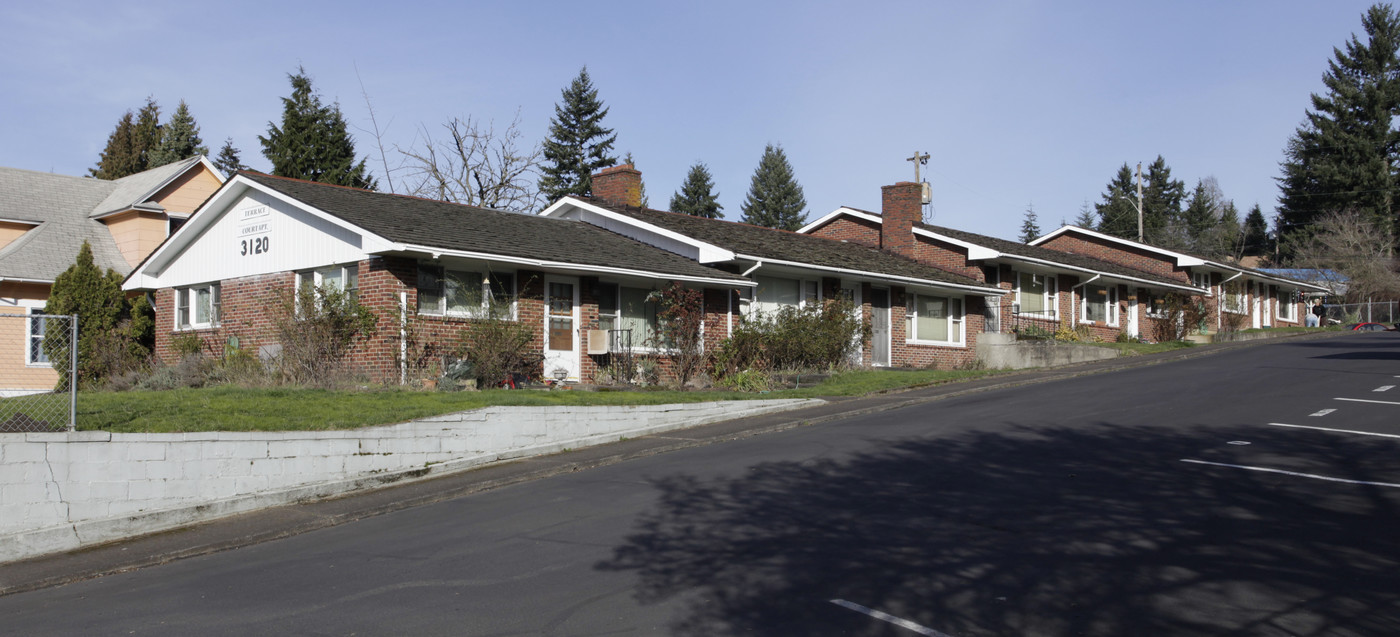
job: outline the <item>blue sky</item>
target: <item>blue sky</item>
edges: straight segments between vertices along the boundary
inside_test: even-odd
[[[1014,239],[1028,204],[1033,204],[1044,231],[1074,218],[1084,201],[1096,202],[1119,166],[1165,157],[1175,176],[1189,185],[1210,175],[1243,212],[1257,202],[1272,217],[1281,150],[1304,115],[1335,48],[1357,32],[1367,3],[1347,0],[1271,2],[923,2],[707,2],[703,3],[245,2],[11,2],[0,6],[0,122],[0,165],[85,176],[121,115],[154,95],[166,115],[186,99],[212,151],[230,136],[248,165],[267,171],[257,139],[280,114],[288,73],[303,65],[324,99],[339,101],[363,155],[374,150],[363,81],[389,148],[411,146],[420,127],[436,129],[454,116],[507,124],[518,113],[528,141],[543,140],[560,92],[586,64],[618,134],[617,150],[634,154],[653,207],[664,208],[693,162],[709,164],[727,217],[734,220],[766,143],[784,146],[815,218],[842,205],[879,210],[880,186],[913,178],[913,151],[932,153],[924,177],[933,184],[933,223]]]

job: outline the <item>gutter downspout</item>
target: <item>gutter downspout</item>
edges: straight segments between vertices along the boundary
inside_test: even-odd
[[[756,261],[752,267],[742,273],[740,276],[747,277],[752,273],[764,265],[763,261]]]

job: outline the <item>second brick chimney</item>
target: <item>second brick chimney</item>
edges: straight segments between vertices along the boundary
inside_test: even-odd
[[[922,221],[922,184],[913,182],[899,182],[895,184],[882,187],[882,219],[880,241],[880,247],[905,256],[914,257],[916,242],[913,232],[914,224]]]
[[[641,207],[641,173],[631,164],[623,164],[604,169],[592,175],[592,193],[594,197],[613,204],[637,207]]]

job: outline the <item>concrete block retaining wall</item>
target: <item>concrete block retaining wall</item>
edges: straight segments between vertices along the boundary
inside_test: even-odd
[[[128,434],[97,432],[0,434],[0,563],[110,541],[271,506],[332,495],[493,462],[612,442],[625,438],[804,406],[818,400],[766,400],[621,407],[492,407],[393,425],[342,431],[300,432],[220,432],[169,434]]]

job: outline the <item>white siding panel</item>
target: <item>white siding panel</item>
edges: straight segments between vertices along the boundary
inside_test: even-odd
[[[218,219],[190,243],[157,278],[157,287],[174,287],[262,274],[307,269],[330,264],[354,262],[367,258],[362,235],[265,193],[250,192],[226,208],[205,210],[201,214],[217,213]]]

